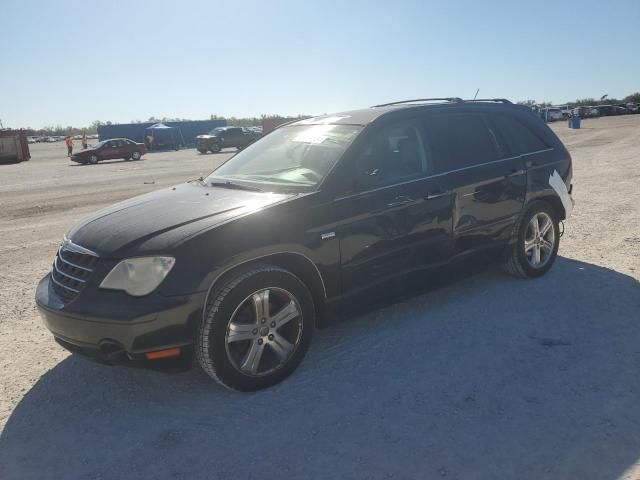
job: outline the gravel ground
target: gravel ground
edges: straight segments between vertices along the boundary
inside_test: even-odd
[[[548,276],[532,281],[514,280],[487,266],[368,313],[361,312],[318,332],[307,358],[291,379],[269,390],[253,394],[234,394],[215,385],[199,370],[174,375],[97,365],[72,357],[55,344],[38,317],[33,300],[36,282],[46,274],[62,234],[83,216],[115,201],[208,173],[226,154],[200,156],[193,150],[147,155],[143,161],[76,166],[66,160],[63,144],[32,145],[32,161],[16,165],[0,165],[0,381],[0,479],[197,478],[214,479],[331,478],[594,479],[640,479],[640,171],[640,115],[583,121],[582,130],[569,130],[563,122],[553,126],[573,155],[575,210],[562,239],[558,260]]]

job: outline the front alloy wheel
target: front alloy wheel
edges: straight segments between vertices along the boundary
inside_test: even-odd
[[[272,265],[255,265],[239,269],[215,284],[209,295],[205,314],[198,333],[196,353],[198,361],[207,374],[220,383],[233,390],[254,391],[271,386],[283,380],[294,371],[302,360],[310,344],[315,324],[315,309],[312,296],[304,283],[291,272]]]
[[[227,355],[235,368],[246,375],[261,376],[269,374],[286,364],[300,342],[302,331],[302,314],[295,298],[290,292],[277,288],[259,290],[248,297],[236,310],[229,323],[226,336],[226,343]]]

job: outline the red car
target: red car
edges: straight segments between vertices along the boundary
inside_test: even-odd
[[[102,160],[113,159],[136,160],[140,160],[142,156],[146,153],[146,149],[144,143],[137,143],[129,139],[123,138],[118,138],[101,141],[90,149],[81,151],[72,155],[71,160],[78,163],[87,164],[87,163],[94,164]]]

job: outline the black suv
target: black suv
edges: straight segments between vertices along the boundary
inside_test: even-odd
[[[199,152],[204,154],[210,151],[214,153],[220,152],[224,148],[234,147],[239,150],[244,148],[254,142],[262,135],[255,131],[240,127],[227,126],[225,127],[218,127],[214,129],[207,135],[200,135],[196,137],[196,147]]]
[[[55,258],[52,270],[37,286],[36,300],[47,327],[65,348],[111,363],[157,365],[172,359],[190,361],[194,351],[200,365],[211,377],[232,389],[250,391],[274,385],[292,373],[307,352],[316,326],[328,305],[398,276],[440,265],[469,254],[477,255],[499,248],[506,271],[523,278],[540,277],[552,267],[560,243],[559,223],[571,213],[571,156],[553,132],[528,109],[500,99],[467,101],[456,98],[413,100],[304,120],[276,129],[217,168],[210,176],[128,200],[95,214],[68,232]]]

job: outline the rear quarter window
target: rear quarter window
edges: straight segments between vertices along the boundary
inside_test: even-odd
[[[517,118],[508,115],[494,114],[490,116],[493,127],[501,137],[508,147],[513,155],[518,155],[535,152],[549,148],[539,137]]]

